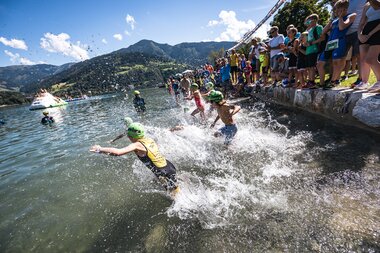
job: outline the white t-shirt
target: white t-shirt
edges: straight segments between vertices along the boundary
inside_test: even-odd
[[[255,53],[254,54],[257,60],[258,59],[260,58],[260,51],[259,51],[262,47],[266,46],[261,42],[258,42],[256,47],[252,46],[254,45],[251,46],[249,54]]]
[[[285,40],[283,35],[281,34],[280,34],[276,37],[272,38],[269,42],[270,43],[268,43],[271,48],[276,47],[277,47],[281,44],[285,44],[284,43]],[[275,49],[270,51],[270,56],[271,58],[276,55],[280,52],[281,52],[281,49]]]
[[[357,15],[354,21],[350,27],[347,32],[347,35],[358,31],[359,25],[362,16],[364,5],[365,7],[366,1],[367,0],[350,0],[349,3],[349,7],[347,13],[349,14],[356,13]]]

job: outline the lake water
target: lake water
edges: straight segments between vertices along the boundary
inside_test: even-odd
[[[0,118],[6,122],[0,129],[0,252],[350,252],[380,252],[380,137],[372,134],[334,123],[328,120],[298,111],[256,102],[245,103],[237,118],[239,131],[231,146],[225,147],[222,140],[212,137],[213,130],[198,123],[186,126],[184,131],[171,133],[168,129],[175,125],[192,123],[192,119],[179,108],[163,89],[141,90],[149,111],[141,117],[135,113],[130,98],[126,99],[123,95],[98,97],[73,103],[65,107],[48,109],[57,122],[51,127],[41,125],[42,111],[29,111],[27,106],[0,109]],[[133,154],[117,157],[88,152],[92,145],[110,146],[109,141],[124,131],[123,119],[126,115],[145,125],[149,136],[156,140],[163,154],[177,167],[181,190],[174,202],[170,199],[153,176]],[[128,138],[118,140],[114,146],[121,147],[128,145]]]

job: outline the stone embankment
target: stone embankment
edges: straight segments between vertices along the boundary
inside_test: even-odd
[[[364,91],[355,91],[351,89],[335,89],[331,90],[315,89],[301,89],[276,87],[263,90],[261,92],[253,94],[253,96],[263,100],[288,106],[295,107],[330,118],[340,123],[348,125],[352,125],[372,131],[380,134],[380,94],[367,93]]]

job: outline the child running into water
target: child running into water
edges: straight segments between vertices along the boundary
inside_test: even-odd
[[[216,108],[218,115],[215,120],[211,126],[212,129],[220,118],[225,125],[225,126],[220,129],[213,135],[216,137],[223,135],[225,136],[225,140],[224,144],[229,145],[237,132],[237,128],[235,123],[233,119],[233,115],[234,115],[240,111],[240,106],[227,104],[224,98],[222,93],[218,91],[214,91],[209,94],[209,99],[212,103],[212,105]]]
[[[141,161],[145,164],[147,168],[151,170],[160,181],[163,184],[164,188],[174,194],[179,191],[176,178],[176,169],[174,165],[169,161],[159,152],[157,144],[152,139],[145,137],[145,131],[142,125],[138,123],[131,123],[128,128],[127,133],[128,137],[132,143],[126,147],[120,149],[116,148],[108,147],[102,147],[98,145],[94,145],[90,150],[92,152],[101,153],[105,153],[111,155],[119,156],[134,152]]]
[[[198,84],[194,83],[193,83],[190,88],[191,92],[191,95],[185,99],[191,100],[193,97],[197,107],[191,114],[191,116],[195,117],[196,114],[200,113],[201,117],[202,120],[205,121],[205,115],[204,110],[205,110],[203,102],[202,103],[201,93],[200,93]]]

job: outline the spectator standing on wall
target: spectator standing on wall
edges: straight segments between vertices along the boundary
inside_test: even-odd
[[[356,86],[355,88],[359,89],[363,89],[367,88],[370,69],[372,69],[378,81],[369,89],[370,92],[379,93],[380,91],[380,65],[379,61],[380,47],[380,1],[376,0],[368,0],[368,3],[365,8],[363,12],[362,19],[359,29],[360,51],[360,55],[362,59],[364,59],[365,64],[363,64],[362,69],[362,73],[363,83]],[[366,67],[369,66],[370,68]]]
[[[349,28],[354,21],[356,17],[356,13],[348,13],[348,8],[349,4],[348,0],[338,0],[334,6],[335,11],[337,18],[330,24],[324,29],[330,30],[330,34],[327,42],[325,51],[321,54],[320,59],[318,63],[318,69],[322,86],[329,88],[340,85],[340,79],[341,73],[344,68],[346,59],[346,34]],[[325,85],[325,72],[324,68],[326,62],[330,60],[332,59],[333,68],[333,72],[330,85]]]
[[[274,81],[273,85],[276,85],[277,81],[281,81],[280,80],[276,80],[276,74],[278,71],[278,61],[276,61],[276,55],[281,52],[285,45],[284,44],[284,40],[285,40],[283,35],[278,33],[280,29],[276,26],[272,26],[269,32],[269,33],[272,38],[269,40],[268,45],[268,50],[270,50],[270,59],[271,73],[272,81]]]
[[[350,0],[349,2],[348,13],[356,13],[356,17],[354,21],[350,27],[347,32],[346,38],[347,48],[347,55],[350,49],[352,49],[352,53],[351,60],[352,69],[355,69],[357,65],[358,66],[359,72],[359,76],[355,83],[352,85],[354,86],[360,83],[361,81],[360,67],[361,63],[357,63],[360,58],[359,44],[358,33],[359,26],[364,8],[367,1],[365,0]],[[356,74],[356,72],[351,72],[351,74]]]
[[[252,82],[258,81],[260,78],[260,67],[261,69],[260,62],[260,48],[265,47],[265,45],[262,45],[264,44],[260,42],[259,43],[257,38],[253,38],[251,42],[252,45],[251,46],[249,53],[248,59],[251,60],[252,72]]]
[[[297,80],[299,81],[299,85],[297,85],[298,88],[302,88],[307,87],[306,84],[307,77],[306,62],[306,48],[308,34],[307,32],[303,32],[300,37],[300,41],[298,46],[296,47],[297,57]]]
[[[306,47],[306,67],[308,72],[308,76],[309,80],[307,84],[307,88],[314,88],[315,86],[315,80],[316,70],[315,72],[318,57],[319,53],[318,43],[317,41],[320,37],[322,34],[323,27],[322,26],[318,24],[319,17],[317,14],[313,14],[309,16],[308,16],[305,21],[305,25],[307,26],[307,30],[308,34]]]
[[[221,79],[222,83],[221,84],[225,97],[227,97],[227,93],[231,86],[230,75],[231,68],[229,63],[228,63],[227,59],[224,59],[222,62],[222,66],[220,70]]]
[[[230,59],[230,63],[232,79],[232,83],[233,85],[237,83],[237,75],[239,62],[238,55],[235,50],[236,49],[232,49],[231,52]]]
[[[295,27],[291,27],[287,32],[288,42],[286,43],[286,47],[285,52],[288,54],[284,55],[289,58],[289,73],[288,80],[290,83],[289,87],[296,83],[297,71],[297,55],[296,48],[298,48],[299,42],[299,41],[296,37],[298,31]]]

